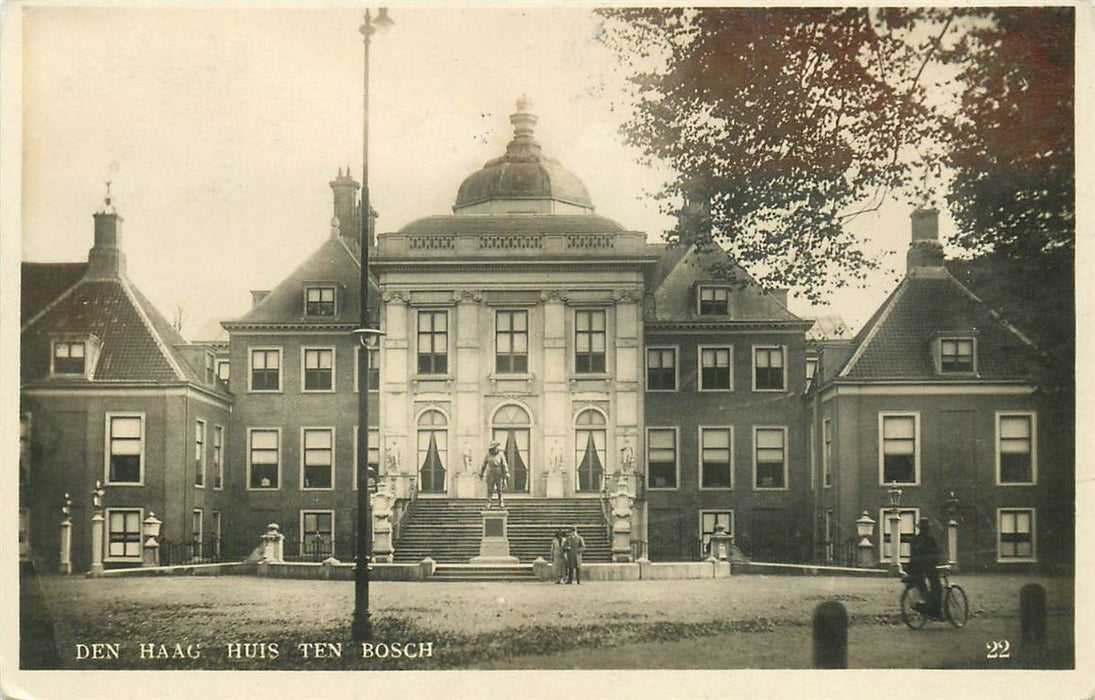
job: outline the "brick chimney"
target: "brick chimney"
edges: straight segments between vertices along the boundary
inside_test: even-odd
[[[907,255],[907,273],[911,275],[924,274],[935,274],[943,271],[943,252],[938,233],[938,210],[918,208],[911,213],[911,240]]]
[[[350,176],[348,166],[344,174],[340,167],[337,178],[329,183],[333,193],[333,215],[338,220],[341,237],[348,239],[357,239],[360,234],[360,221],[358,217],[357,192],[361,186]]]
[[[107,192],[102,209],[94,214],[94,246],[89,250],[86,278],[117,278],[124,275],[126,266],[124,255],[120,247],[121,229],[122,218],[112,206],[108,183]]]

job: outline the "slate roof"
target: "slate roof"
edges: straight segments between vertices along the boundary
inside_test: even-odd
[[[793,314],[774,296],[764,291],[743,268],[737,265],[724,250],[717,248],[702,251],[693,246],[666,246],[661,253],[663,257],[654,270],[655,282],[653,289],[655,301],[654,317],[647,322],[665,323],[680,322],[694,324],[709,323],[713,326],[736,322],[771,322],[800,324],[805,328],[812,323]],[[699,315],[695,299],[694,286],[705,282],[715,285],[726,285],[730,287],[730,316],[722,319]],[[722,268],[734,277],[732,282],[721,272],[712,272],[716,268]]]
[[[249,325],[287,324],[333,325],[358,324],[360,316],[360,265],[358,259],[338,237],[327,238],[324,243],[261,301],[240,318],[221,323],[227,329]],[[304,316],[304,286],[309,282],[320,283],[334,283],[337,288],[336,316],[318,318]],[[375,312],[379,302],[375,280],[370,280],[370,305]]]
[[[855,380],[938,380],[942,378],[935,369],[932,353],[932,342],[942,335],[968,333],[976,338],[977,380],[1013,380],[1029,378],[1036,351],[1028,340],[991,312],[976,296],[948,274],[942,273],[930,276],[906,276],[853,340],[854,352],[839,373],[840,378]]]
[[[85,275],[88,265],[85,261],[80,263],[22,263],[21,268],[21,326],[36,315],[52,301],[74,285]]]
[[[201,381],[196,373],[171,346],[187,343],[135,286],[125,278],[83,279],[48,302],[26,321],[22,334],[22,352],[21,375],[24,383],[49,378],[51,343],[57,337],[83,337],[94,335],[101,344],[92,376],[93,381],[156,382]],[[24,276],[24,294],[40,300],[51,283],[42,281],[48,276],[48,270],[40,268]],[[70,271],[66,265],[59,269],[62,276]]]

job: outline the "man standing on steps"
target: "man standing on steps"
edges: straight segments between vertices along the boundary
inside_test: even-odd
[[[580,586],[580,571],[582,555],[585,545],[584,540],[578,531],[577,525],[575,525],[565,539],[564,550],[566,560],[567,576],[567,584],[575,582]]]

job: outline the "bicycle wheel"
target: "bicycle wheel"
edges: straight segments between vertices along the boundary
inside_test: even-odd
[[[901,620],[911,629],[918,630],[924,627],[928,619],[926,615],[917,609],[917,604],[925,602],[917,588],[913,586],[905,588],[901,597]]]
[[[947,588],[944,606],[944,611],[946,617],[954,627],[960,628],[964,627],[968,619],[969,613],[968,598],[963,589],[957,585],[953,585]]]

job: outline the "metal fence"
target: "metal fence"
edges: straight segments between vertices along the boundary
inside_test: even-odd
[[[321,562],[330,557],[334,557],[344,562],[350,562],[355,560],[355,540],[351,538],[334,539],[324,537],[314,538],[303,542],[286,539],[283,546],[283,559],[287,562]]]
[[[220,538],[211,538],[203,541],[181,541],[177,542],[165,539],[160,539],[159,556],[159,562],[161,566],[207,563],[218,563],[227,560],[225,543]]]

